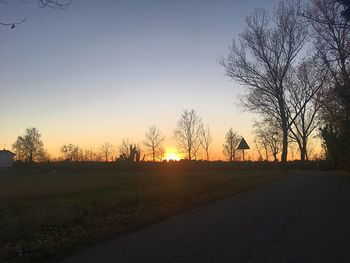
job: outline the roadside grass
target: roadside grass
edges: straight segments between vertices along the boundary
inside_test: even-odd
[[[39,262],[56,259],[90,244],[106,239],[118,236],[164,219],[181,212],[267,184],[288,177],[275,171],[245,171],[219,170],[197,171],[166,169],[154,171],[105,171],[83,172],[19,172],[8,174],[4,172],[0,173],[0,259],[5,261],[20,262]]]

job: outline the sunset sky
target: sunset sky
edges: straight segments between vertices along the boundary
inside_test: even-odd
[[[206,124],[210,125],[213,134],[212,159],[222,159],[222,146],[225,134],[230,127],[246,138],[248,143],[253,146],[251,127],[254,116],[237,109],[238,95],[244,93],[244,89],[224,76],[224,69],[216,63],[218,58],[227,54],[231,42],[244,28],[244,17],[258,7],[273,8],[278,0],[254,0],[246,1],[224,0],[160,0],[156,1],[134,0],[119,1],[115,0],[74,0],[67,10],[40,9],[34,0],[22,5],[19,1],[1,5],[0,16],[3,22],[20,20],[25,17],[26,21],[12,30],[6,27],[0,27],[0,57],[1,77],[0,116],[1,126],[0,139],[1,147],[11,148],[18,135],[22,135],[27,127],[36,126],[42,134],[45,146],[54,158],[58,156],[60,145],[72,143],[84,148],[97,148],[106,141],[118,147],[124,137],[141,144],[148,127],[155,124],[166,136],[166,147],[177,148],[173,136],[173,131],[183,109],[194,109]]]

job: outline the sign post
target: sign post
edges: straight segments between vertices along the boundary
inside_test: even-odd
[[[242,150],[243,159],[243,163],[245,158],[244,155],[244,150],[247,150],[251,148],[249,146],[243,137],[242,138],[237,148],[238,150]]]

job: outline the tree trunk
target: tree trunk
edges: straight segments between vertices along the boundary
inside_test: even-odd
[[[306,151],[307,144],[306,139],[302,139],[302,145],[300,149],[301,158],[300,156],[300,158],[302,163],[304,163],[306,159],[307,152]]]
[[[275,152],[273,152],[274,162],[278,162],[277,153]]]
[[[306,153],[304,148],[302,148],[301,151],[301,155],[300,159],[303,164],[305,161]]]
[[[282,148],[281,161],[285,163],[287,161],[288,147],[288,133],[284,128],[283,131],[283,137]]]
[[[288,120],[284,106],[284,100],[285,99],[281,98],[279,100],[279,105],[281,116],[282,133],[283,137],[282,144],[282,150],[281,159],[282,163],[286,163],[287,162],[288,148],[288,131],[289,129],[288,124]]]
[[[265,160],[268,161],[269,161],[268,156],[268,151],[267,147],[264,147],[265,151]]]

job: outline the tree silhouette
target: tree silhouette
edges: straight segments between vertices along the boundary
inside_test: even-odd
[[[161,133],[159,129],[155,126],[151,126],[148,130],[145,135],[144,145],[148,148],[150,149],[152,156],[152,161],[154,162],[156,159],[156,155],[165,139],[165,138]]]
[[[34,127],[29,127],[31,128],[27,128],[23,136],[18,136],[17,140],[13,143],[12,147],[16,154],[18,159],[21,160],[31,163],[35,161],[41,161],[45,158],[46,152],[44,149],[44,145],[41,139],[41,134],[40,134],[38,129]]]
[[[232,162],[233,161],[237,159],[236,152],[237,154],[237,147],[239,143],[241,138],[240,137],[236,132],[235,133],[231,127],[227,133],[226,133],[225,137],[225,141],[223,145],[223,154],[227,157],[228,161]]]
[[[313,59],[306,60],[301,63],[296,70],[295,78],[289,86],[288,86],[290,94],[289,101],[290,108],[289,110],[295,113],[299,112],[290,130],[290,138],[297,143],[300,153],[300,160],[303,162],[308,159],[308,144],[310,135],[318,128],[320,127],[321,119],[321,109],[329,99],[328,89],[329,85],[329,79],[327,74],[319,75],[320,69]],[[294,114],[288,114],[291,116]]]
[[[209,150],[211,143],[212,145],[213,139],[209,125],[208,124],[205,128],[203,125],[201,132],[201,145],[205,151],[206,155],[206,160],[208,161],[210,160],[209,155]]]
[[[278,155],[281,151],[282,147],[282,137],[280,133],[280,130],[275,127],[279,124],[274,124],[272,120],[264,120],[266,121],[255,122],[254,126],[255,128],[254,132],[255,134],[255,142],[258,148],[263,148],[265,152],[265,160],[269,160],[269,155],[273,155],[274,161],[278,161]]]
[[[80,156],[82,155],[82,151],[80,149],[78,145],[75,145],[70,143],[61,146],[60,151],[63,155],[64,159],[67,161],[77,161],[81,160]]]
[[[100,147],[101,153],[102,154],[105,161],[106,162],[108,162],[111,158],[113,161],[113,154],[114,148],[113,150],[113,145],[107,142],[105,143]]]
[[[178,122],[177,121],[177,126],[174,132],[175,137],[180,147],[187,155],[188,160],[192,160],[197,154],[201,141],[201,133],[203,125],[201,119],[193,109],[191,110],[184,110]]]
[[[282,0],[274,11],[273,16],[268,15],[267,11],[263,9],[258,9],[246,19],[247,27],[245,31],[239,35],[239,44],[234,42],[227,58],[220,59],[219,63],[225,67],[227,76],[246,86],[249,92],[247,96],[242,100],[244,106],[249,110],[258,113],[264,118],[272,118],[276,120],[282,133],[283,141],[282,157],[281,158],[284,163],[287,159],[288,147],[288,135],[291,124],[288,114],[286,98],[286,80],[290,71],[294,64],[298,55],[304,44],[307,36],[307,31],[302,19],[299,15],[299,6],[292,2],[283,2]]]
[[[334,84],[330,87],[329,94],[334,98],[325,102],[322,114],[322,136],[325,142],[328,157],[334,160],[336,163],[341,159],[349,161],[350,157],[349,151],[350,143],[350,23],[343,15],[344,7],[335,1],[323,0],[313,0],[309,8],[304,14],[312,29],[311,34],[313,38],[313,46],[320,66],[323,66],[322,74],[328,74]],[[342,3],[348,3],[348,1],[342,1]]]

